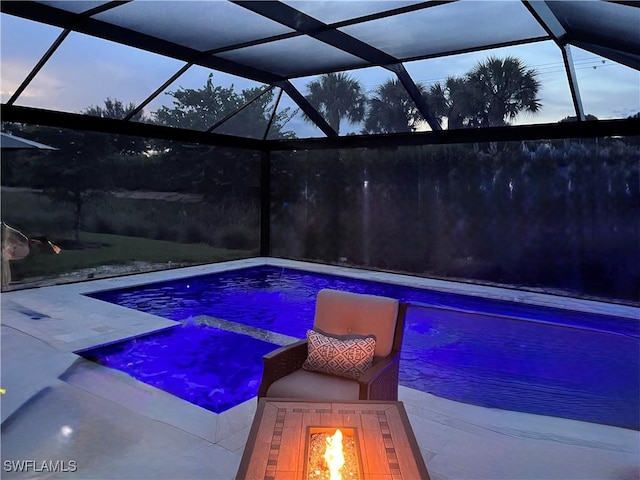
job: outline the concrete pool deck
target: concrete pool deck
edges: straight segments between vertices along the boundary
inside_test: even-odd
[[[3,293],[1,297],[1,386],[7,392],[0,397],[2,464],[1,478],[150,479],[227,479],[235,477],[256,407],[255,398],[217,415],[117,372],[85,360],[72,352],[175,325],[173,321],[86,297],[81,294],[262,264],[301,268],[452,291],[464,288],[464,293],[621,316],[638,320],[638,308],[523,292],[274,259],[251,259],[175,270]],[[640,435],[638,431],[571,420],[479,407],[452,401],[401,386],[400,393],[432,479],[640,479]],[[29,472],[19,473],[19,461],[34,461]],[[45,462],[56,462],[57,473],[46,472]]]

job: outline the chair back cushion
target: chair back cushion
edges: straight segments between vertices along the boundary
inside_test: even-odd
[[[318,293],[314,321],[314,329],[334,336],[361,335],[374,335],[376,340],[375,357],[384,357],[389,355],[393,346],[399,304],[398,300],[386,297],[327,289],[323,289]]]

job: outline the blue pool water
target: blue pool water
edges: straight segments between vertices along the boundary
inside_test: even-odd
[[[400,384],[446,398],[489,407],[563,417],[636,429],[640,429],[640,322],[618,317],[582,313],[431,291],[402,286],[267,266],[244,269],[126,289],[91,293],[91,297],[182,322],[169,330],[80,353],[108,366],[125,371],[137,378],[213,411],[221,412],[255,395],[261,374],[261,356],[278,345],[195,322],[204,316],[301,338],[312,325],[316,294],[322,287],[394,297],[409,303],[400,366]]]
[[[82,356],[107,366],[127,373],[137,379],[216,413],[221,413],[255,396],[260,382],[262,371],[262,356],[276,349],[277,345],[246,336],[192,324],[187,324],[156,333],[81,352]]]

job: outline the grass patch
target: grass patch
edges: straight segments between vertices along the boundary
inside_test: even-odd
[[[186,244],[169,241],[105,234],[82,232],[81,237],[82,248],[66,248],[59,255],[45,254],[33,255],[21,260],[11,262],[13,280],[22,280],[32,277],[50,277],[82,269],[110,265],[124,265],[142,262],[158,264],[189,265],[212,263],[253,256],[257,253],[249,250],[226,249],[213,247],[205,244]]]
[[[117,197],[110,195],[101,195],[86,203],[82,211],[82,229],[79,246],[75,244],[73,204],[54,202],[46,195],[34,190],[3,188],[0,196],[2,220],[31,237],[43,236],[64,249],[60,254],[33,254],[24,259],[11,262],[12,281],[25,283],[41,279],[54,279],[60,276],[88,269],[95,269],[96,276],[110,276],[138,271],[211,263],[255,256],[259,253],[260,225],[259,209],[253,200],[241,202],[236,200],[220,201],[213,204],[205,201],[194,203]],[[115,266],[129,266],[117,273]]]
[[[209,203],[204,201],[195,203],[131,198],[121,198],[105,194],[93,198],[84,205],[82,212],[82,230],[86,232],[110,234],[187,243],[205,243],[213,247],[242,249],[259,247],[260,229],[260,208],[254,200],[244,202],[232,200]],[[44,236],[57,240],[73,237],[74,225],[74,204],[55,202],[42,193],[3,188],[1,196],[2,220],[30,236]]]

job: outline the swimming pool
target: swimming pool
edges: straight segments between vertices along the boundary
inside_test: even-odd
[[[400,384],[450,399],[490,407],[563,417],[636,429],[640,428],[640,366],[639,351],[640,326],[633,320],[618,317],[583,313],[425,290],[409,287],[271,266],[260,266],[124,289],[91,293],[91,297],[172,319],[181,323],[167,331],[79,353],[107,365],[124,370],[144,363],[147,355],[154,359],[146,363],[158,365],[162,357],[178,357],[172,343],[189,345],[183,365],[163,367],[141,378],[133,371],[128,372],[149,384],[155,381],[175,384],[173,391],[164,386],[158,386],[213,411],[223,411],[239,401],[255,395],[260,377],[262,352],[272,350],[292,337],[301,338],[312,324],[316,293],[324,287],[393,297],[409,303],[400,367]],[[180,390],[201,389],[200,395],[219,396],[207,405],[190,398]],[[195,379],[190,376],[199,369],[210,377]],[[147,354],[148,344],[156,344],[160,353]],[[232,347],[220,354],[215,342]],[[239,372],[232,378],[226,378],[219,372]],[[242,389],[245,396],[226,393]],[[200,340],[189,337],[191,330]]]

